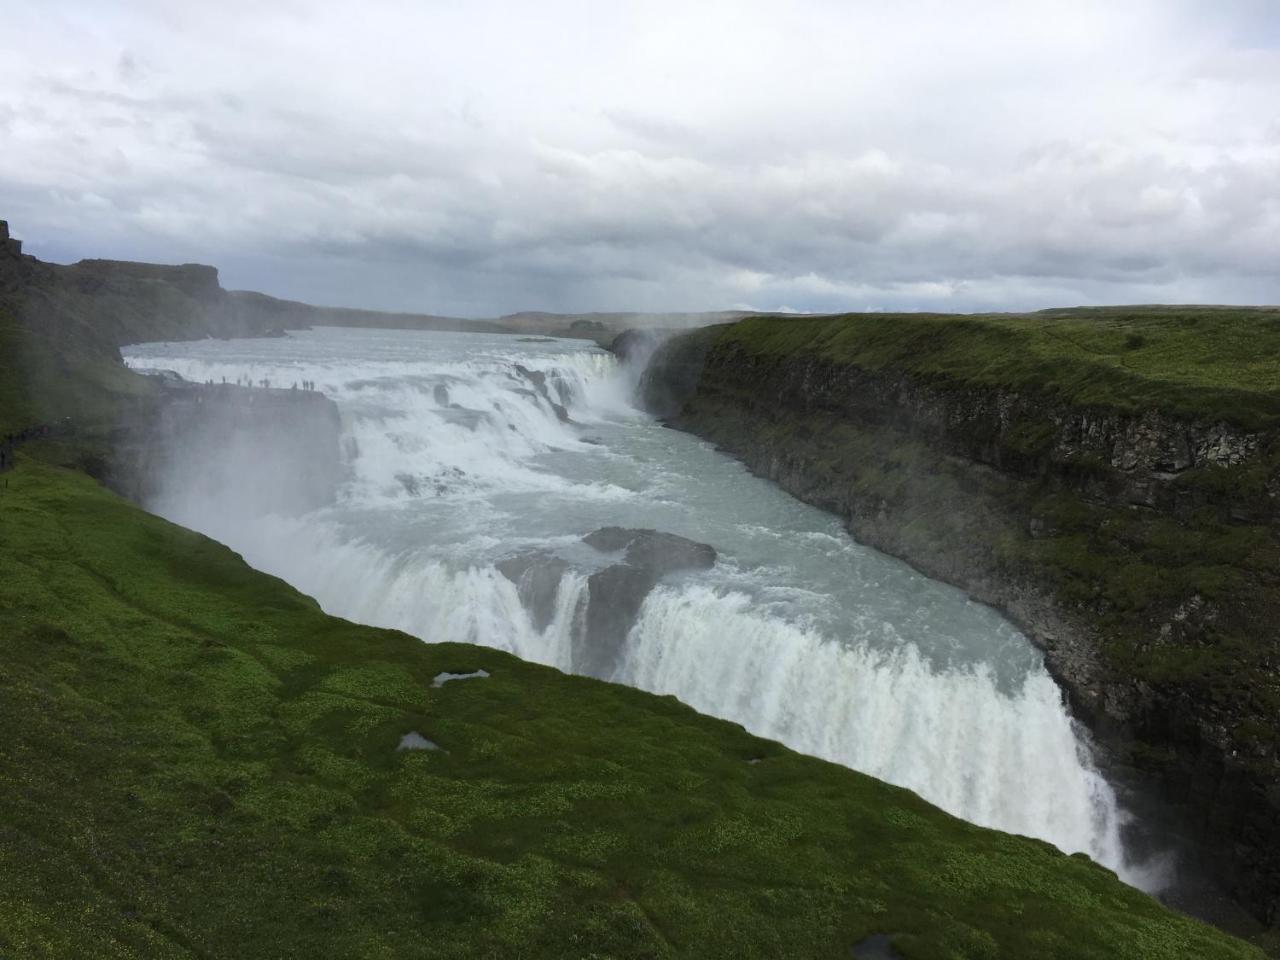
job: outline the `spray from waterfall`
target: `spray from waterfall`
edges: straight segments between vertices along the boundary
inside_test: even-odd
[[[224,494],[190,483],[201,456],[198,438],[188,438],[186,459],[155,480],[154,510],[232,545],[254,566],[285,578],[337,615],[439,641],[480,643],[568,671],[589,672],[684,701],[795,748],[899,784],[969,821],[1042,838],[1069,852],[1081,851],[1149,888],[1159,883],[1126,861],[1121,837],[1124,815],[1091,758],[1036,650],[995,613],[848,539],[833,519],[796,502],[697,440],[662,428],[629,404],[630,384],[611,356],[588,344],[569,341],[529,344],[495,336],[320,330],[276,340],[149,345],[130,351],[131,364],[174,371],[187,380],[313,381],[340,411],[344,475],[335,503],[302,511],[263,510],[230,487]],[[719,552],[714,565],[643,577],[629,552],[595,548],[583,538],[610,527],[668,532]],[[610,659],[589,659],[592,603],[634,611]],[[306,469],[277,461],[284,446],[267,432],[260,448],[236,457],[246,471]]]

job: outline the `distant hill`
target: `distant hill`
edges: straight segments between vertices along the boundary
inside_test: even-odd
[[[751,315],[750,311],[681,312],[665,313],[623,312],[558,313],[542,311],[523,311],[494,318],[466,318],[423,313],[395,312],[314,305],[251,291],[226,291],[221,285],[216,267],[198,264],[165,265],[90,258],[64,267],[23,258],[46,273],[46,279],[104,298],[137,298],[163,305],[163,330],[137,316],[120,330],[119,344],[174,336],[175,325],[187,335],[220,337],[265,335],[314,326],[339,326],[581,337],[606,343],[623,330],[636,326],[682,329],[733,321]]]
[[[250,291],[225,291],[215,267],[201,264],[156,264],[89,258],[70,265],[50,264],[23,253],[21,241],[9,237],[8,223],[0,219],[0,425],[13,428],[67,417],[111,417],[124,396],[144,396],[155,386],[130,375],[120,362],[119,347],[138,342],[283,335],[287,331],[321,325],[573,337],[608,345],[623,329],[643,327],[677,330],[747,317],[744,311],[657,314],[637,312],[563,314],[529,311],[488,319],[318,306]]]

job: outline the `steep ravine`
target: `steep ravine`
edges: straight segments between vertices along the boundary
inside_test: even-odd
[[[1276,633],[1280,604],[1276,572],[1280,444],[1274,431],[1170,415],[1158,408],[1127,410],[1073,404],[1026,387],[1008,389],[838,362],[813,351],[758,351],[722,326],[675,338],[657,350],[640,380],[643,402],[671,425],[711,440],[799,498],[837,513],[857,538],[958,586],[1011,616],[1044,648],[1050,669],[1105,747],[1118,776],[1130,768],[1157,779],[1165,796],[1181,806],[1232,894],[1261,921],[1274,926],[1280,910],[1280,792],[1276,747]]]

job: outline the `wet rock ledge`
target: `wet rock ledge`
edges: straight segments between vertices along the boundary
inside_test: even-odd
[[[665,532],[609,526],[584,535],[583,542],[614,561],[588,576],[585,616],[573,631],[571,656],[573,671],[604,679],[612,679],[624,656],[628,635],[647,596],[663,577],[677,572],[710,569],[718,559],[714,547]],[[536,628],[543,631],[552,622],[561,581],[571,565],[563,559],[542,551],[530,551],[498,562],[499,571],[516,585],[523,604]]]

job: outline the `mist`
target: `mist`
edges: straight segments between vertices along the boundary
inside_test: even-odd
[[[801,750],[900,784],[972,822],[1043,838],[1070,852],[1083,851],[1151,891],[1169,882],[1164,858],[1130,857],[1123,839],[1129,816],[1091,758],[1090,749],[1031,642],[995,612],[851,540],[835,518],[792,499],[697,439],[668,430],[633,404],[640,368],[660,340],[644,334],[624,364],[588,341],[479,334],[324,328],[274,339],[141,345],[125,352],[132,367],[169,370],[197,384],[175,427],[160,434],[148,507],[227,543],[257,568],[280,576],[345,619],[406,631],[425,640],[484,644],[565,670],[663,693]],[[233,386],[243,380],[317,383],[315,393]]]

